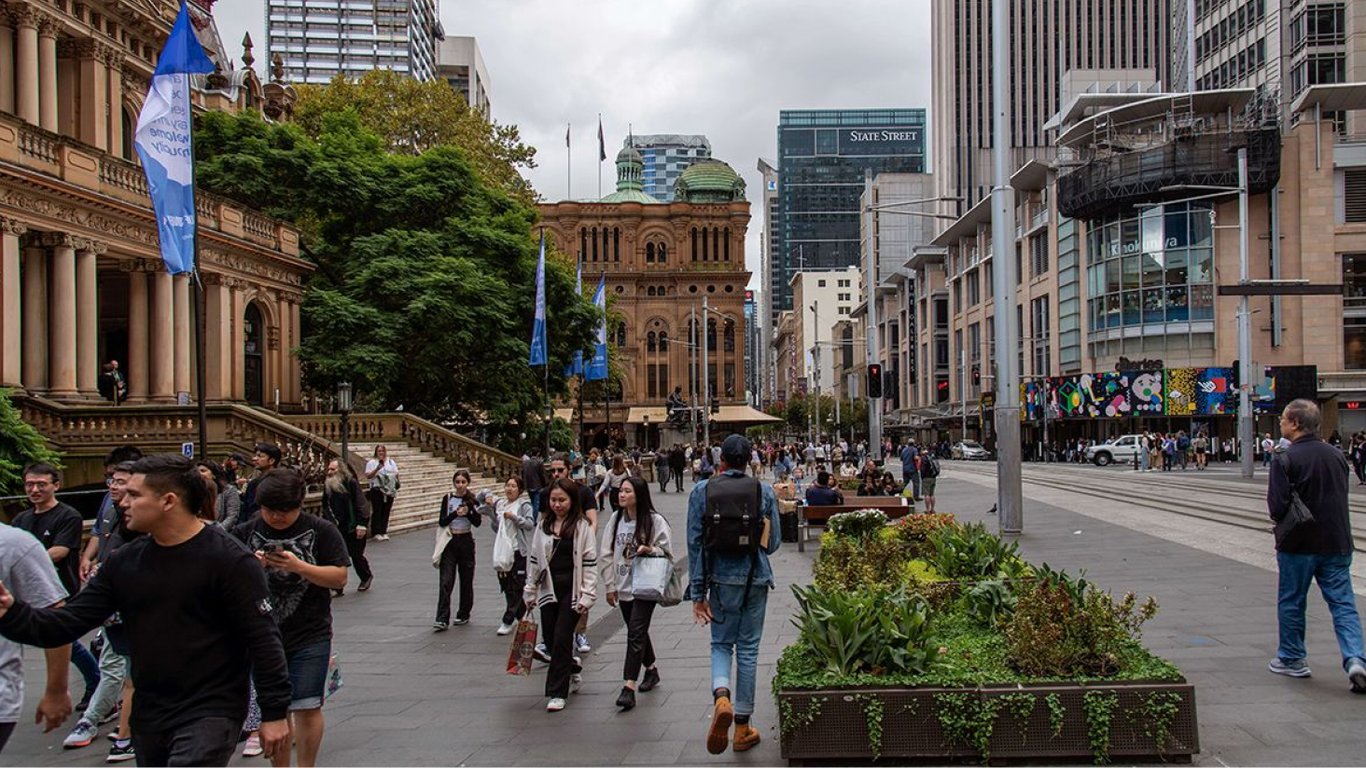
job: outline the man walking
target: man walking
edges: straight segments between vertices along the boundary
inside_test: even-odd
[[[256,471],[255,475],[247,485],[242,497],[239,521],[244,523],[249,521],[259,512],[259,506],[256,499],[256,490],[262,477],[268,472],[278,467],[282,459],[282,453],[278,446],[265,442],[256,444],[251,461]]]
[[[59,606],[67,596],[46,552],[40,543],[27,533],[0,523],[0,582],[25,602],[42,607]],[[20,645],[0,637],[0,753],[12,734],[20,718],[23,709],[24,675]],[[50,732],[66,720],[72,710],[68,686],[69,646],[62,644],[46,650],[46,688],[37,708],[37,720],[43,724],[45,732]]]
[[[902,467],[902,485],[903,489],[909,484],[913,489],[913,498],[918,501],[921,497],[921,485],[919,469],[917,463],[919,451],[913,440],[908,439],[901,449],[900,456]]]
[[[689,593],[692,597],[695,621],[711,627],[711,668],[714,709],[707,737],[707,751],[720,755],[730,743],[736,752],[748,751],[760,742],[760,733],[749,722],[754,709],[758,657],[768,593],[774,583],[768,556],[780,548],[778,505],[773,488],[743,473],[751,451],[750,441],[741,435],[731,435],[722,443],[723,473],[698,483],[690,494],[688,510]],[[736,727],[732,742],[729,731],[733,721]],[[732,678],[732,659],[736,670]]]
[[[1351,563],[1354,546],[1348,515],[1348,465],[1342,453],[1317,436],[1322,418],[1317,404],[1300,398],[1287,405],[1279,421],[1282,435],[1293,442],[1287,450],[1277,456],[1271,465],[1267,498],[1270,518],[1277,523],[1276,544],[1279,575],[1278,600],[1279,647],[1268,667],[1271,672],[1292,677],[1310,677],[1304,640],[1306,600],[1311,581],[1317,581],[1331,614],[1345,672],[1354,693],[1366,693],[1366,660],[1363,656],[1362,628],[1352,584]],[[1313,520],[1284,531],[1281,522],[1299,500],[1312,512]]]
[[[207,488],[192,462],[180,455],[149,456],[135,463],[125,491],[128,529],[149,534],[118,548],[65,607],[42,608],[18,599],[0,584],[0,635],[15,641],[48,647],[66,645],[118,612],[124,624],[137,700],[132,718],[134,748],[141,765],[226,765],[234,750],[247,711],[249,676],[254,680],[264,721],[259,731],[268,756],[289,748],[290,732],[285,716],[292,695],[285,657],[262,567],[254,556],[227,533],[201,520]]]
[[[522,484],[529,496],[533,513],[533,521],[539,516],[541,494],[547,484],[546,471],[538,448],[532,448],[522,464],[521,473]]]
[[[675,485],[676,492],[682,492],[684,475],[687,465],[687,456],[685,451],[680,444],[676,443],[669,455],[668,462],[671,475]]]

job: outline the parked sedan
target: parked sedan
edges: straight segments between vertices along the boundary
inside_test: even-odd
[[[952,446],[951,450],[951,454],[955,459],[978,460],[988,460],[990,456],[987,450],[977,442],[972,440],[962,440]]]

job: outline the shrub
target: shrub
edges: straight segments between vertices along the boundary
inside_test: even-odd
[[[1006,542],[988,531],[982,523],[974,523],[966,525],[942,527],[929,534],[927,558],[947,579],[974,580],[995,578],[1001,576],[1016,579],[1027,567],[1018,556],[1018,545],[1013,542]]]
[[[816,656],[830,675],[845,676],[863,673],[877,675],[925,674],[938,655],[938,643],[930,634],[929,608],[924,600],[901,589],[891,591],[870,587],[853,590],[806,588],[794,585],[792,589],[798,604],[798,613],[793,623],[800,631],[802,640]]]
[[[955,519],[951,513],[922,513],[907,515],[901,518],[895,523],[894,528],[904,543],[913,548],[917,548],[926,542],[930,535],[937,530],[954,525]]]
[[[18,495],[24,493],[22,470],[28,464],[47,461],[60,469],[62,465],[59,454],[51,449],[42,434],[35,428],[24,421],[20,409],[13,404],[10,390],[0,389],[0,495]]]
[[[840,513],[830,517],[826,529],[837,536],[856,538],[865,538],[875,535],[885,527],[888,521],[886,514],[882,511],[877,509],[864,509],[850,512]]]
[[[828,531],[821,536],[821,549],[813,568],[813,581],[816,586],[823,589],[843,589],[850,590],[868,586],[879,586],[892,589],[902,584],[907,554],[895,532],[885,527],[875,535],[864,538],[851,538]]]
[[[964,614],[982,626],[994,627],[999,623],[1006,621],[1013,613],[1018,600],[1008,584],[1000,580],[980,581],[963,593],[960,602]]]
[[[1122,671],[1123,660],[1137,643],[1141,625],[1158,611],[1157,603],[1151,596],[1140,605],[1132,592],[1117,601],[1082,578],[1051,570],[1045,565],[1040,570],[1038,578],[1021,590],[1013,615],[1005,626],[1007,660],[1013,668],[1024,674],[1037,677],[1111,677]]]

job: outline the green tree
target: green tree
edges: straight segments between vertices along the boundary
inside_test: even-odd
[[[198,117],[196,135],[199,181],[205,188],[250,202],[303,228],[303,249],[318,265],[303,306],[305,333],[298,350],[307,386],[330,392],[338,380],[350,380],[368,403],[387,410],[400,406],[432,420],[490,424],[520,433],[529,413],[540,419],[545,381],[542,370],[526,367],[534,303],[537,244],[532,229],[536,213],[526,202],[485,180],[458,146],[441,144],[419,154],[395,153],[363,125],[355,109],[323,115],[316,138],[293,124],[269,124],[252,114],[208,113]],[[553,393],[564,391],[563,371],[572,350],[587,346],[598,313],[575,293],[569,259],[551,253],[546,279],[550,351],[549,387]]]
[[[10,390],[0,389],[0,495],[17,495],[23,492],[22,470],[26,465],[42,461],[61,467],[60,456],[48,446],[44,438],[35,428],[23,421],[21,411],[13,404]]]
[[[315,139],[325,134],[328,117],[352,109],[363,127],[379,138],[390,152],[418,155],[439,146],[458,146],[487,183],[530,201],[531,190],[518,171],[535,167],[535,149],[522,143],[517,127],[496,124],[468,105],[463,97],[443,80],[421,81],[391,70],[380,69],[367,72],[356,80],[339,74],[326,85],[298,85],[298,99],[294,108],[294,121]]]

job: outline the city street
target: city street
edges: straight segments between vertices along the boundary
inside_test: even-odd
[[[787,546],[773,559],[780,586],[772,593],[761,663],[756,721],[766,740],[750,754],[710,756],[702,744],[709,710],[707,637],[683,606],[657,612],[654,634],[664,684],[625,715],[615,709],[624,639],[618,614],[595,608],[583,690],[562,714],[544,712],[542,667],[528,680],[502,674],[508,643],[493,634],[501,604],[490,568],[483,564],[476,575],[478,600],[472,623],[437,635],[430,630],[436,573],[429,566],[430,534],[425,530],[370,547],[378,575],[373,591],[335,600],[334,615],[345,687],[327,706],[328,727],[320,762],[327,765],[780,764],[774,709],[767,685],[778,651],[792,640],[790,583],[808,580],[813,553]],[[1111,589],[1155,595],[1162,610],[1145,628],[1144,639],[1154,651],[1174,661],[1197,686],[1202,752],[1195,760],[1200,765],[1347,765],[1360,763],[1360,697],[1351,695],[1341,674],[1327,612],[1315,593],[1309,601],[1308,645],[1316,676],[1304,681],[1275,677],[1264,668],[1275,646],[1275,574],[1270,535],[1264,531],[1182,513],[1175,504],[1204,506],[1213,511],[1262,514],[1253,497],[1265,480],[1243,481],[1231,472],[1138,475],[1116,468],[1026,465],[1025,534],[1019,539],[1026,558],[1076,572]],[[992,464],[946,463],[938,494],[940,507],[966,521],[986,521],[995,499]],[[30,723],[22,723],[4,756],[9,764],[102,765],[107,741],[73,752],[60,749],[63,732],[44,736]],[[685,515],[682,494],[655,495],[659,508],[679,531]],[[30,700],[43,681],[40,654],[26,653]],[[265,764],[238,758],[233,764]],[[1132,500],[1141,490],[1148,503]]]

